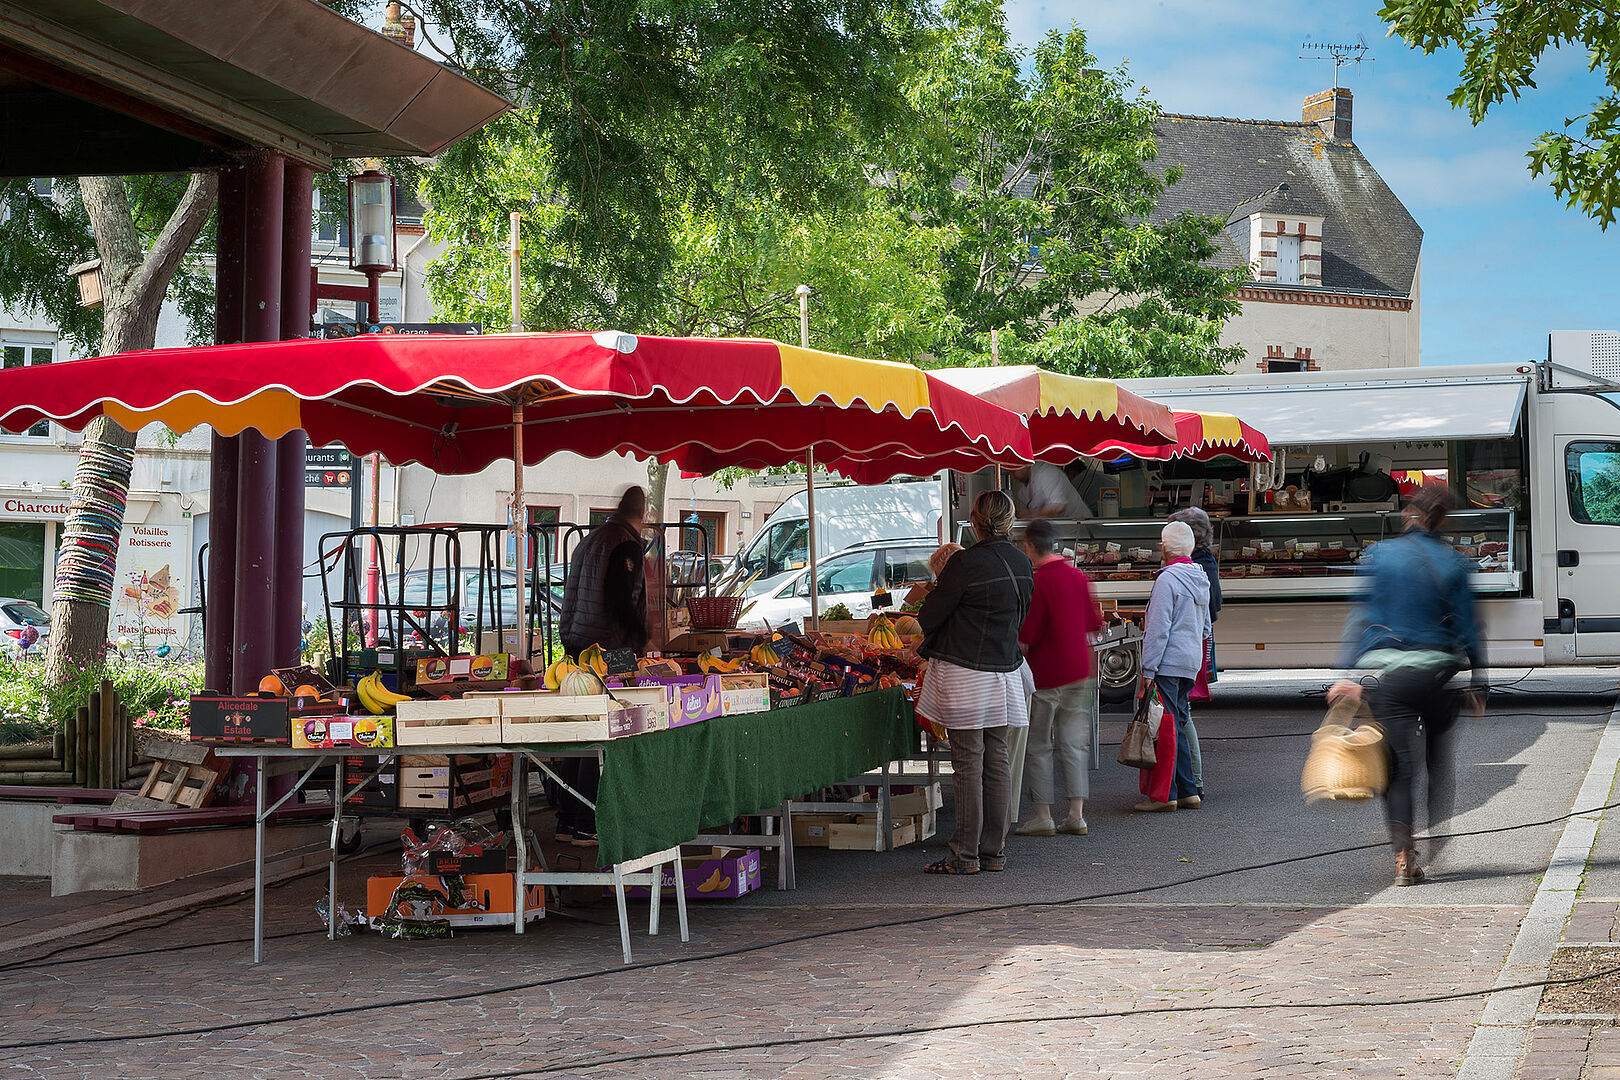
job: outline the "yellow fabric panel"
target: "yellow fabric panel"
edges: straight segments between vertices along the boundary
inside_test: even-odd
[[[266,390],[240,402],[221,405],[199,394],[184,394],[153,409],[137,411],[116,402],[107,402],[103,407],[104,414],[128,430],[137,431],[146,424],[160,422],[177,432],[186,432],[204,424],[212,425],[221,435],[235,435],[251,426],[268,438],[277,438],[301,427],[300,401],[295,395],[281,390]]]
[[[1043,370],[1039,372],[1040,408],[1043,413],[1070,413],[1078,417],[1092,416],[1111,418],[1118,412],[1118,386],[1109,380],[1075,377]]]
[[[841,407],[847,407],[857,399],[863,400],[872,411],[880,411],[892,404],[906,417],[930,405],[927,379],[922,371],[908,364],[863,359],[783,344],[779,344],[782,384],[803,403],[823,395]]]
[[[1201,412],[1202,430],[1202,438],[1204,442],[1220,445],[1236,445],[1242,442],[1243,437],[1238,417],[1229,414]]]

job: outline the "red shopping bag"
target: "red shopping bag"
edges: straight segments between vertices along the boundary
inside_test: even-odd
[[[1165,708],[1155,743],[1156,763],[1152,768],[1139,770],[1139,790],[1145,797],[1158,802],[1169,802],[1173,790],[1177,751],[1175,718],[1168,706],[1168,702],[1155,682],[1150,692],[1158,696],[1159,703]]]

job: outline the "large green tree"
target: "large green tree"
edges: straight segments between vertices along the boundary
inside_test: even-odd
[[[984,362],[992,329],[1003,333],[1003,360],[1033,361],[1058,370],[1104,375],[1197,373],[1220,370],[1237,359],[1237,351],[1219,346],[1219,330],[1238,307],[1232,295],[1248,274],[1209,265],[1221,221],[1184,214],[1162,221],[1151,221],[1159,197],[1181,172],[1155,168],[1157,105],[1132,86],[1126,70],[1101,71],[1080,27],[1051,31],[1030,50],[1012,45],[1000,0],[945,0],[940,21],[911,67],[906,90],[921,123],[917,136],[884,143],[883,180],[898,206],[919,224],[946,233],[947,297],[958,323],[934,350],[944,363]]]
[[[1536,88],[1535,73],[1550,50],[1573,48],[1586,51],[1589,70],[1602,79],[1602,88],[1586,113],[1566,119],[1562,129],[1543,132],[1527,153],[1531,174],[1546,177],[1556,194],[1606,228],[1613,222],[1620,197],[1620,9],[1610,0],[1389,0],[1378,13],[1394,33],[1425,54],[1456,47],[1463,53],[1459,81],[1447,100],[1456,108],[1465,110],[1474,124],[1482,123],[1492,106]]]
[[[56,183],[47,197],[35,181],[11,180],[0,183],[0,305],[45,313],[56,322],[64,338],[103,354],[154,347],[160,309],[166,297],[173,295],[202,331],[211,326],[210,287],[195,270],[185,270],[186,255],[209,221],[217,190],[217,178],[210,173],[186,176],[92,177]],[[46,677],[54,686],[68,682],[70,672],[98,660],[107,642],[110,596],[107,603],[62,599],[54,601]],[[86,427],[74,492],[76,497],[63,534],[74,533],[85,510],[82,498],[96,473],[110,458],[132,463],[136,436],[108,418],[97,418]],[[76,308],[77,289],[66,273],[70,264],[92,254],[100,259],[104,302],[97,313]],[[110,570],[115,551],[103,555]]]

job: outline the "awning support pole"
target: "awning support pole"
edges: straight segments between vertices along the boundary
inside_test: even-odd
[[[808,535],[807,533],[810,610],[810,630],[819,631],[819,605],[817,571],[817,525],[815,505],[815,482],[814,477],[815,461],[813,448],[806,450]]]
[[[514,476],[510,513],[515,552],[517,628],[519,639],[518,654],[527,661],[532,655],[532,642],[528,624],[527,567],[527,516],[524,493],[524,431],[524,407],[520,402],[513,405],[513,442]]]

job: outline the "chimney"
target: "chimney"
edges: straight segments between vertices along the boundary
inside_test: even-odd
[[[1309,123],[1316,123],[1326,137],[1334,141],[1343,142],[1352,142],[1352,94],[1349,89],[1336,87],[1306,98],[1303,104],[1302,120]]]

